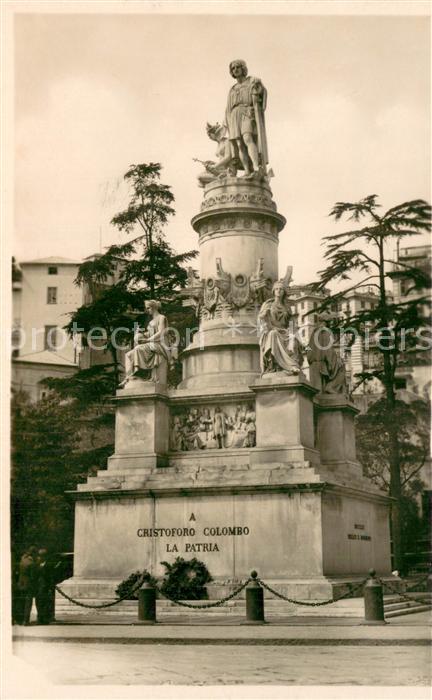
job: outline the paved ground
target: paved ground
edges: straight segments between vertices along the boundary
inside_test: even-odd
[[[57,624],[46,626],[32,625],[28,627],[17,626],[13,628],[14,640],[26,640],[34,643],[38,640],[79,642],[154,643],[182,644],[189,643],[253,643],[257,644],[272,643],[306,643],[310,644],[327,642],[331,644],[346,643],[383,644],[396,643],[412,644],[427,643],[430,638],[430,628],[431,616],[429,612],[391,618],[388,624],[373,626],[365,625],[359,618],[296,618],[272,619],[271,624],[259,625],[245,625],[242,618],[227,620],[209,620],[205,618],[197,618],[185,625],[184,620],[177,623],[171,621],[153,625],[130,624],[130,618],[128,624],[96,624]]]
[[[14,642],[14,652],[22,660],[44,671],[45,680],[55,684],[80,685],[166,685],[239,685],[372,685],[377,686],[400,685],[427,686],[430,682],[430,649],[425,646],[355,646],[289,646],[233,646],[228,643],[223,645],[175,646],[155,643],[151,645],[100,643],[66,643],[50,644],[35,640]]]
[[[335,685],[411,686],[424,687],[431,683],[430,626],[430,613],[393,618],[389,624],[376,626],[363,625],[359,619],[322,618],[286,618],[267,625],[251,626],[225,621],[194,620],[193,624],[165,623],[149,626],[125,624],[58,624],[46,626],[13,627],[14,655],[38,669],[44,669],[45,680],[55,684],[92,685]]]

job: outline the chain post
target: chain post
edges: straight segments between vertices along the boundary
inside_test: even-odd
[[[156,588],[146,581],[138,592],[138,619],[140,624],[154,624],[157,622],[156,617]]]
[[[384,617],[383,588],[381,582],[376,577],[376,573],[374,569],[370,569],[369,573],[369,577],[364,587],[364,594],[365,624],[386,624]]]
[[[262,624],[266,623],[264,616],[264,591],[258,580],[257,582],[258,575],[256,571],[252,571],[250,577],[252,578],[246,587],[246,622],[241,624]]]

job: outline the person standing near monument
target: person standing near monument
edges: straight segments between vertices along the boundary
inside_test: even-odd
[[[55,588],[53,564],[48,558],[48,552],[46,548],[40,548],[38,554],[37,569],[36,592],[35,598],[37,613],[37,622],[44,625],[48,624],[54,620],[55,602]]]
[[[231,88],[228,95],[226,114],[226,120],[231,148],[232,158],[239,158],[243,166],[245,173],[244,177],[249,178],[253,177],[254,172],[265,174],[265,167],[268,163],[267,146],[264,118],[264,112],[266,105],[267,92],[259,79],[248,75],[246,63],[242,60],[235,60],[230,63],[229,69],[230,73],[237,81]]]
[[[36,557],[37,555],[37,547],[33,544],[24,552],[20,560],[17,587],[19,598],[18,624],[26,625],[30,625],[30,620],[33,601],[36,591],[37,567]]]

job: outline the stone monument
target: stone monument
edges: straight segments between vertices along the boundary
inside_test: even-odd
[[[146,333],[129,354],[127,379],[116,395],[115,451],[106,467],[71,494],[75,500],[74,576],[62,588],[75,597],[112,598],[118,582],[136,570],[146,568],[155,575],[162,574],[161,560],[196,556],[206,563],[215,581],[214,589],[246,577],[254,567],[263,579],[279,585],[279,590],[302,599],[326,599],[374,568],[380,575],[390,574],[389,499],[366,479],[356,458],[354,424],[356,409],[346,393],[343,365],[332,350],[321,350],[316,337],[306,349],[298,341],[289,298],[291,267],[280,280],[278,272],[278,241],[287,221],[277,210],[269,184],[267,139],[265,125],[266,91],[260,79],[249,77],[244,61],[232,61],[229,71],[236,81],[229,91],[224,125],[207,126],[210,137],[218,143],[217,162],[203,161],[206,170],[198,176],[203,195],[200,211],[191,219],[200,247],[200,279],[189,270],[189,285],[184,291],[184,303],[195,306],[200,328],[182,354],[183,378],[177,389],[167,388],[166,371],[170,355],[162,337],[166,321],[156,302],[150,303],[153,319]],[[310,363],[310,379],[302,370],[305,353]]]

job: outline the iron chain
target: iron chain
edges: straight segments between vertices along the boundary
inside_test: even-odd
[[[421,584],[428,581],[430,577],[430,574],[426,574],[426,575],[417,581],[411,586],[407,588],[406,587],[406,592],[416,591],[414,590]]]
[[[288,597],[278,592],[266,584],[259,578],[257,580],[263,588],[264,588],[281,599],[291,603],[304,606],[315,607],[322,606],[330,604],[347,597],[350,597],[354,592],[363,587],[367,579],[365,579],[360,583],[353,587],[350,587],[350,590],[336,598],[329,599],[325,601],[310,602],[306,601],[299,601]]]
[[[347,592],[337,597],[323,601],[310,602],[293,599],[280,593],[268,585],[261,579],[257,577],[256,581],[265,589],[277,597],[293,604],[311,607],[317,607],[327,605],[352,596],[354,592],[362,588],[367,580],[367,578],[355,586],[351,586]],[[235,597],[245,589],[249,582],[255,579],[249,578],[229,595],[215,602],[202,604],[191,604],[177,600],[165,594],[158,588],[155,589],[161,596],[173,603],[180,606],[192,609],[206,609],[219,607]],[[130,598],[130,595],[140,588],[144,580],[144,576],[142,576],[135,586],[123,596],[115,600],[108,603],[93,605],[81,602],[74,599],[63,591],[57,586],[55,586],[56,591],[67,600],[78,606],[90,609],[102,609],[114,606],[123,601]],[[398,595],[402,598],[412,602],[414,599],[404,593],[401,593],[386,582],[382,582],[383,587],[386,587],[390,592]],[[419,582],[416,582],[412,587],[407,589],[408,592],[418,586],[420,582],[426,581],[429,577],[427,576]],[[430,605],[431,601],[427,601],[419,599],[415,600],[421,603]]]
[[[213,603],[201,604],[191,604],[179,601],[169,597],[165,594],[159,589],[157,590],[163,597],[172,602],[178,605],[189,608],[194,609],[206,609],[220,606],[227,602],[239,594],[247,585],[252,579],[250,578],[240,586],[232,593],[224,598],[217,601]]]
[[[111,602],[107,603],[93,605],[89,604],[83,603],[74,599],[68,595],[57,586],[55,586],[55,590],[62,596],[74,604],[81,607],[92,609],[101,609],[111,607],[129,598],[129,596],[137,590],[143,584],[144,580],[144,575],[142,575],[140,579],[133,588],[129,590],[126,594],[119,598]]]
[[[384,590],[385,587],[389,592],[394,594],[405,600],[412,602],[417,602],[426,605],[431,605],[431,600],[423,600],[419,598],[414,598],[405,594],[407,593],[402,593],[396,589],[390,584],[386,582],[381,582]],[[407,589],[408,593],[410,589]],[[418,585],[417,583],[415,587]]]

